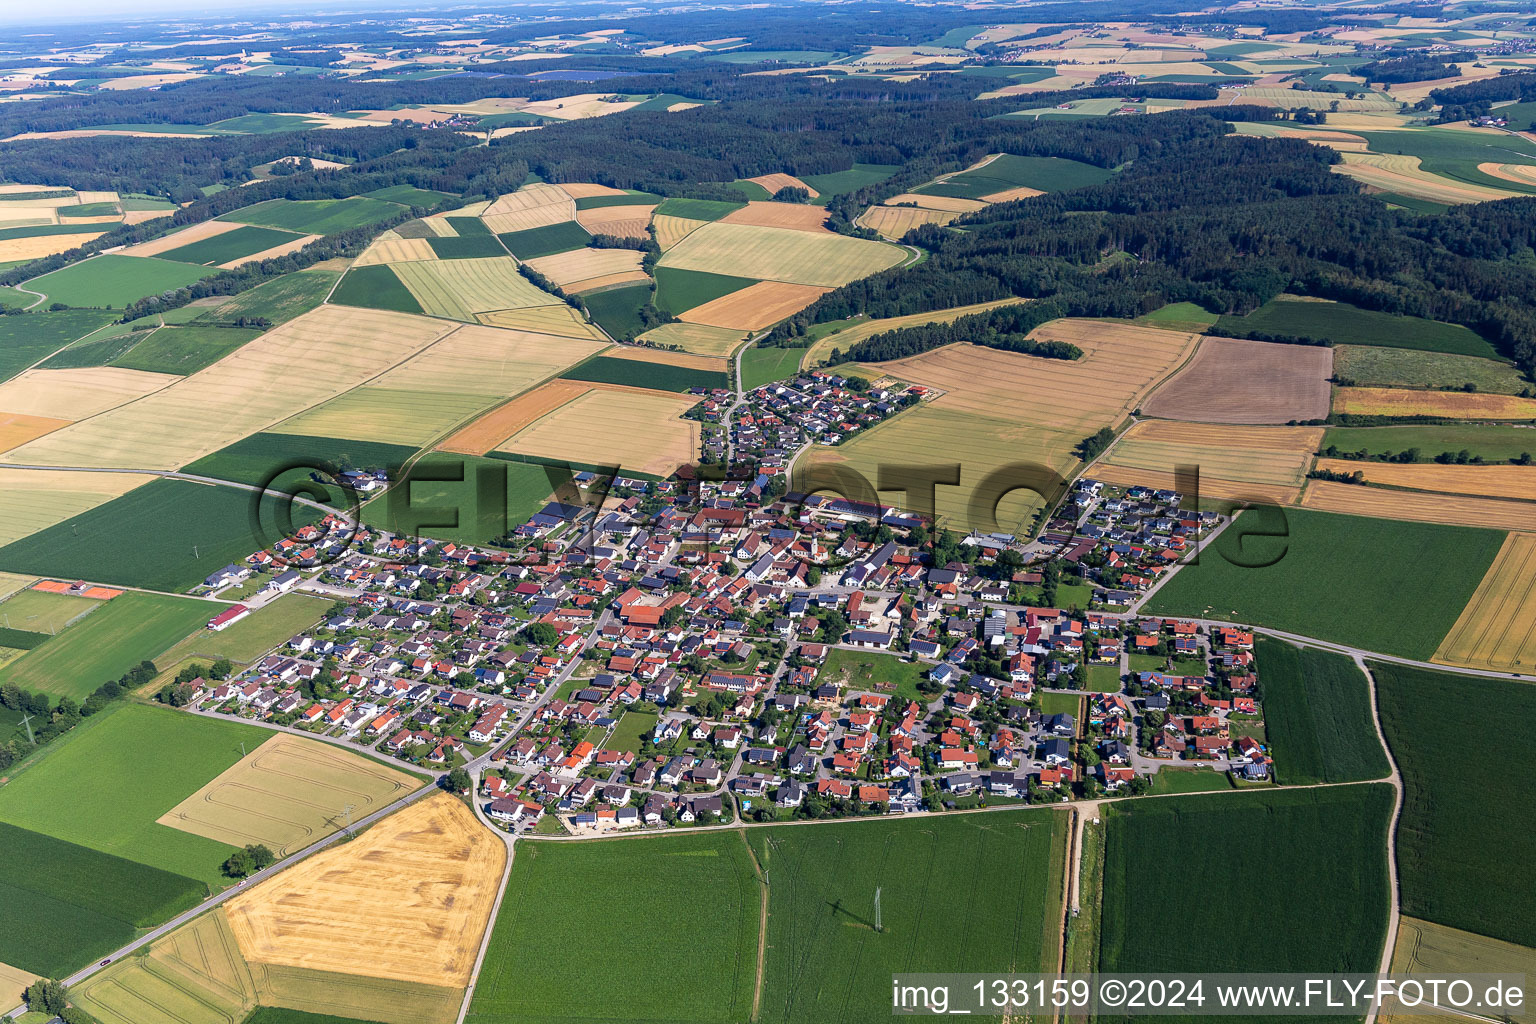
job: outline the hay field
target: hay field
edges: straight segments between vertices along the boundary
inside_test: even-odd
[[[577,215],[575,200],[558,186],[533,183],[514,193],[502,196],[489,205],[481,217],[487,227],[496,234],[526,230],[571,220]]]
[[[31,535],[103,504],[155,478],[141,474],[22,470],[0,467],[0,546]]]
[[[1513,465],[1443,465],[1432,463],[1385,463],[1323,458],[1318,460],[1317,468],[1341,473],[1363,472],[1365,481],[1387,486],[1443,493],[1536,501],[1536,471],[1529,467]]]
[[[1033,197],[1045,194],[1042,190],[1032,188],[1025,186],[1018,186],[989,194],[981,197],[981,201],[988,204],[1014,201]]]
[[[915,228],[925,224],[946,225],[960,216],[960,212],[934,210],[915,207],[895,207],[879,205],[872,206],[859,217],[858,223],[892,240],[898,239]]]
[[[667,215],[657,215],[653,217],[656,239],[659,245],[664,251],[673,247],[690,233],[710,222]]]
[[[175,1021],[179,1024],[239,1024],[258,1002],[257,986],[235,940],[223,908],[217,909],[151,943],[147,955],[126,957],[69,990],[71,998],[105,1024],[139,1024],[147,1020]]]
[[[893,246],[829,233],[825,234],[774,227],[764,227],[714,222],[697,229],[665,253],[659,265],[714,273],[726,266],[739,276],[813,286],[836,287],[901,263],[909,254]]]
[[[0,571],[0,601],[7,599],[18,592],[29,587],[38,580],[32,575]]]
[[[0,262],[13,262],[34,260],[78,247],[99,236],[100,230],[80,233],[46,235],[0,240]]]
[[[248,264],[289,255],[322,238],[321,234],[307,234],[270,248],[220,264],[220,269],[235,269]]]
[[[1536,504],[1479,497],[1470,497],[1384,489],[1320,480],[1310,480],[1307,485],[1301,504],[1306,508],[1379,518],[1524,531],[1536,531]]]
[[[450,330],[451,325],[421,316],[324,305],[260,336],[212,365],[146,397],[66,427],[7,453],[6,460],[15,463],[130,468],[176,469],[291,416],[295,412],[335,397],[427,347]],[[298,367],[324,367],[324,373],[294,371]]]
[[[805,204],[757,201],[750,201],[745,207],[731,212],[721,219],[720,223],[777,227],[803,231],[826,232],[827,210],[823,207]]]
[[[622,195],[626,194],[623,190],[595,183],[559,183],[557,187],[574,199],[604,197]]]
[[[1145,415],[1206,422],[1249,424],[1279,423],[1327,418],[1329,407],[1333,352],[1330,348],[1208,337],[1201,342],[1192,361],[1150,395],[1142,406]]]
[[[648,227],[657,205],[645,205],[598,207],[577,211],[576,221],[590,234],[605,234],[628,238],[648,238]]]
[[[547,277],[562,289],[580,290],[583,283],[614,275],[639,274],[643,253],[632,249],[605,249],[579,248],[567,252],[526,260],[527,265]]]
[[[498,451],[591,464],[619,465],[622,469],[665,477],[698,457],[699,423],[678,418],[697,402],[693,397],[624,387],[595,387],[547,414],[495,446]]]
[[[1521,164],[1503,164],[1487,162],[1479,164],[1477,168],[1480,172],[1527,187],[1536,186],[1536,166]]]
[[[949,323],[961,317],[1027,301],[1018,297],[896,317],[861,321],[824,336],[807,349],[801,361],[801,369],[809,369],[828,359],[833,348],[845,351],[858,341],[882,333],[907,327],[933,323]]]
[[[769,173],[745,179],[758,185],[765,189],[771,196],[784,188],[792,187],[806,190],[813,199],[819,197],[819,192],[798,177],[785,173]]]
[[[476,319],[483,325],[512,330],[521,330],[564,337],[597,341],[607,341],[606,336],[596,327],[584,319],[578,311],[566,304],[561,304],[482,312],[476,314]]]
[[[1506,538],[1497,556],[1454,625],[1442,641],[1431,660],[1437,663],[1508,672],[1528,672],[1536,657],[1536,535],[1512,532]]]
[[[510,256],[396,264],[391,268],[427,314],[474,323],[478,312],[559,304],[562,300],[531,283],[517,271],[515,261]]]
[[[381,264],[435,260],[437,256],[426,238],[387,238],[381,235],[367,250],[353,262],[353,267],[360,267]]]
[[[1297,500],[1307,469],[1323,435],[1323,427],[1223,425],[1151,420],[1135,423],[1087,474],[1113,484],[1173,487],[1175,465],[1198,465],[1201,495],[1219,498],[1263,500],[1287,505]]]
[[[1457,392],[1423,391],[1394,388],[1340,387],[1334,393],[1333,412],[1367,415],[1402,416],[1423,415],[1462,419],[1520,420],[1536,419],[1536,400],[1505,395]]]
[[[239,223],[215,220],[207,220],[173,233],[122,249],[120,254],[136,256],[155,256],[182,246],[205,240],[241,228]]]
[[[723,356],[715,355],[705,355],[628,345],[618,345],[605,353],[606,357],[642,363],[653,363],[723,373],[727,368],[727,362]]]
[[[343,808],[350,803],[355,821],[422,786],[421,780],[333,745],[280,732],[157,819],[157,823],[238,847],[253,843],[266,844],[281,859],[340,829],[345,823]]]
[[[55,430],[68,425],[72,421],[67,419],[43,417],[24,414],[0,412],[0,452],[6,451]]]
[[[133,401],[172,385],[181,378],[176,375],[107,367],[85,367],[65,369],[31,369],[0,385],[0,411],[55,419],[82,420]]]
[[[1084,350],[1083,358],[1073,361],[1045,359],[967,345],[950,345],[907,359],[865,365],[863,375],[886,375],[946,392],[834,449],[814,449],[804,464],[847,464],[874,482],[881,464],[961,464],[961,485],[938,488],[938,512],[954,528],[1015,529],[1038,507],[1038,500],[1021,492],[1002,501],[995,526],[984,512],[970,510],[977,486],[990,472],[1016,462],[1033,461],[1066,475],[1078,464],[1072,447],[1099,428],[1121,422],[1155,384],[1192,352],[1198,336],[1131,325],[1060,319],[1037,328],[1032,338],[1069,341]]]
[[[677,318],[685,323],[747,331],[759,330],[787,317],[808,306],[832,288],[764,280],[682,312]]]
[[[583,382],[555,379],[492,410],[439,444],[438,449],[462,454],[483,455],[540,418],[591,390],[593,385]]]
[[[613,93],[589,93],[534,102],[526,105],[522,110],[562,120],[572,120],[603,116],[624,111],[640,105],[641,100],[627,100],[610,102],[606,99]]]
[[[1536,952],[1530,948],[1404,915],[1400,920],[1390,968],[1391,972],[1431,978],[1444,978],[1473,973],[1536,975]],[[1471,1018],[1447,1013],[1427,1015],[1421,1007],[1410,1013],[1401,1013],[1395,997],[1383,1001],[1378,1020],[1383,1024],[1456,1024]]]
[[[468,986],[483,932],[487,925],[508,852],[501,839],[480,823],[468,806],[446,794],[433,794],[380,821],[355,839],[312,856],[226,904],[230,924],[246,960],[277,966],[287,966],[461,988]]]
[[[678,346],[682,351],[708,356],[727,356],[747,336],[743,330],[707,326],[676,321],[653,329],[639,336],[639,340],[665,346]]]
[[[18,1005],[22,1002],[24,992],[31,983],[37,980],[38,976],[4,963],[0,963],[0,1003],[8,1007]]]
[[[957,213],[967,213],[983,209],[989,204],[989,200],[921,194],[908,192],[894,196],[884,201],[884,205],[889,207],[906,206],[913,206],[926,210],[941,211]]]
[[[1347,152],[1342,154],[1343,162],[1333,166],[1332,170],[1384,190],[1441,203],[1456,204],[1488,201],[1513,197],[1523,193],[1485,187],[1457,181],[1421,170],[1419,157],[1410,155]]]

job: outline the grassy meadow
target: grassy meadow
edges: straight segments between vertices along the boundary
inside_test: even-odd
[[[1346,303],[1281,296],[1244,316],[1222,316],[1211,329],[1214,334],[1257,332],[1273,335],[1332,341],[1340,345],[1360,345],[1423,350],[1492,359],[1498,359],[1498,354],[1489,343],[1465,327],[1415,317],[1401,316],[1364,309]]]
[[[107,254],[79,262],[26,282],[28,290],[47,294],[48,304],[59,303],[72,307],[122,308],[141,298],[188,285],[218,272],[217,270],[157,258]]]
[[[618,384],[661,391],[682,392],[697,387],[712,389],[728,387],[728,375],[723,371],[713,371],[654,362],[598,355],[568,370],[561,375],[562,379]]]

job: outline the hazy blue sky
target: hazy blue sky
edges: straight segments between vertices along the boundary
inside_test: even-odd
[[[361,6],[360,0],[202,0],[43,0],[39,3],[28,0],[0,0],[0,24],[77,23],[93,19],[120,21],[156,19],[171,16],[193,16],[227,14],[234,11],[291,13],[297,15],[307,11],[322,11]]]

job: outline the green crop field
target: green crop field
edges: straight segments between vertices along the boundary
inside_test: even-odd
[[[478,217],[463,217],[445,216],[445,221],[452,226],[460,237],[487,236],[492,234],[489,227]]]
[[[607,195],[578,198],[575,202],[578,210],[626,206],[655,205],[661,202],[661,197],[652,194],[639,192],[627,192],[619,195]]]
[[[1384,784],[1322,789],[1274,790],[1116,802],[1107,807],[1108,827],[1098,970],[1109,972],[1247,971],[1375,971],[1385,935],[1389,900],[1386,842],[1393,801],[1392,788]],[[1198,893],[1171,902],[1170,886],[1198,876]],[[1318,921],[1328,920],[1328,942],[1318,941]],[[1234,936],[1262,933],[1263,942],[1233,941]],[[1193,876],[1189,872],[1193,851],[1205,851]],[[1237,845],[1254,852],[1256,856],[1237,855]]]
[[[416,298],[406,287],[390,266],[381,264],[351,268],[332,294],[330,301],[337,304],[421,314],[423,310]]]
[[[352,228],[366,226],[400,215],[403,211],[400,205],[369,198],[352,197],[344,199],[301,201],[274,199],[222,215],[219,220],[283,229],[306,234],[329,234]]]
[[[153,332],[155,326],[153,321],[143,320],[130,325],[112,324],[88,335],[55,354],[40,364],[40,368],[55,369],[104,366],[109,364],[129,351]]]
[[[1490,359],[1411,349],[1347,345],[1336,347],[1334,354],[1334,373],[1337,378],[1362,386],[1379,386],[1436,389],[1444,387],[1457,388],[1472,384],[1476,391],[1515,395],[1532,388],[1533,384],[1514,365]]]
[[[1004,154],[979,169],[958,174],[941,183],[927,185],[914,190],[916,193],[972,199],[1022,186],[1046,192],[1060,191],[1105,182],[1114,172],[1075,160],[1055,157],[1030,157]]]
[[[500,240],[513,255],[524,260],[573,250],[585,247],[591,236],[576,221],[563,221],[555,224],[520,231],[504,233],[498,236]]]
[[[395,481],[387,493],[363,506],[363,522],[398,534],[421,535],[458,543],[485,545],[525,522],[549,500],[559,479],[558,474],[537,463],[433,452],[414,463],[405,481]],[[501,471],[506,474],[504,490],[494,479]],[[499,492],[503,497],[482,502],[483,496]],[[440,480],[441,475],[460,479]]]
[[[1374,663],[1369,666],[1376,681],[1383,729],[1403,777],[1406,797],[1396,839],[1403,913],[1527,946],[1536,946],[1536,889],[1525,883],[1536,871],[1536,804],[1518,767],[1536,759],[1536,735],[1526,726],[1536,715],[1536,688],[1528,683]]]
[[[206,894],[206,887],[196,880],[100,852],[9,824],[0,823],[0,962],[46,977],[62,977],[133,939],[136,929],[155,925],[195,905]]]
[[[243,316],[261,316],[279,325],[319,306],[341,275],[334,271],[310,269],[285,275],[238,294],[201,317],[207,321],[232,321]]]
[[[190,375],[217,361],[264,333],[256,329],[198,325],[160,328],[111,361],[112,366],[156,372]]]
[[[175,658],[193,657],[210,659],[228,658],[236,662],[247,664],[299,633],[315,625],[327,614],[333,603],[330,599],[310,595],[291,593],[280,597],[220,631],[198,630],[168,653]]]
[[[1193,302],[1180,302],[1169,304],[1135,319],[1134,323],[1166,329],[1187,331],[1195,333],[1205,332],[1219,317]]]
[[[1213,334],[1260,332],[1264,334],[1331,341],[1335,343],[1425,350],[1496,359],[1498,354],[1489,343],[1465,327],[1415,317],[1401,316],[1364,309],[1342,302],[1306,300],[1282,297],[1274,299],[1245,316],[1221,316],[1212,329]]]
[[[262,486],[267,484],[278,470],[295,466],[291,473],[282,475],[278,482],[288,487],[307,479],[310,472],[352,469],[386,469],[400,466],[417,451],[410,446],[293,434],[264,432],[252,435],[184,467],[184,472]]]
[[[857,691],[890,693],[893,700],[903,703],[922,699],[916,684],[926,675],[930,667],[923,663],[906,661],[893,654],[838,648],[830,651],[819,675],[820,682],[829,682],[847,686]],[[894,684],[895,690],[884,689],[879,684]]]
[[[623,716],[603,747],[610,750],[627,751],[638,755],[642,739],[650,735],[654,729],[659,716],[653,712],[644,712],[628,711]]]
[[[403,184],[379,189],[364,194],[365,198],[375,199],[407,206],[430,208],[454,197],[450,194],[438,191],[422,189]]]
[[[244,490],[159,478],[71,519],[0,548],[0,568],[37,575],[57,575],[171,591],[187,590],[216,568],[244,558],[267,544],[276,543],[288,526],[276,497],[262,498],[259,509],[262,532],[258,534],[252,527],[254,495]],[[317,511],[300,506],[292,508],[292,523],[295,528],[320,517]]]
[[[714,371],[598,355],[561,374],[563,379],[619,384],[664,391],[682,392],[694,387],[712,388],[726,388],[729,382],[725,371]]]
[[[712,221],[719,220],[734,211],[744,207],[746,203],[678,198],[668,198],[659,205],[655,215],[677,217],[691,220]]]
[[[1200,553],[1199,563],[1181,568],[1148,603],[1147,613],[1192,616],[1258,624],[1380,652],[1428,660],[1476,588],[1504,540],[1502,531],[1350,516],[1291,508],[1247,510]]]
[[[132,591],[116,597],[44,643],[0,669],[0,681],[81,701],[104,682],[115,680],[142,661],[155,658],[210,620],[224,606],[186,598]]]
[[[465,1024],[530,1024],[573,1020],[572,993],[579,991],[580,1019],[734,1024],[750,1017],[758,944],[760,891],[746,843],[737,832],[583,842],[532,842],[520,843]]]
[[[286,1008],[257,1007],[240,1024],[374,1024],[374,1022],[362,1021],[355,1018],[337,1016],[329,1014],[318,1014]]]
[[[651,298],[651,286],[647,283],[586,293],[580,297],[587,309],[590,319],[616,338],[632,337],[644,331],[647,326],[640,316],[640,310]]]
[[[723,187],[740,194],[748,201],[767,201],[771,199],[771,193],[759,183],[747,180],[734,180],[721,183]]]
[[[742,388],[746,390],[751,390],[769,383],[797,375],[804,349],[794,348],[765,348],[755,345],[742,355],[740,367]]]
[[[891,1019],[890,977],[897,972],[1054,972],[1061,938],[1061,900],[1067,841],[1067,815],[1052,811],[1026,810],[977,815],[754,829],[747,833],[759,866],[768,876],[769,912],[760,1020],[782,1022],[877,1022]],[[875,888],[881,888],[881,931],[873,930]]]
[[[302,236],[291,232],[265,227],[243,226],[238,228],[160,253],[157,258],[174,261],[202,265],[217,265],[243,258],[294,241]]]
[[[1349,657],[1313,648],[1300,648],[1262,635],[1256,639],[1256,654],[1267,734],[1275,760],[1277,780],[1284,784],[1360,781],[1384,778],[1391,770],[1375,730],[1367,680]]]
[[[443,237],[432,235],[427,240],[437,257],[441,259],[459,259],[505,257],[507,253],[498,239],[489,234]]]
[[[111,322],[113,314],[100,311],[61,311],[49,313],[33,313],[0,317],[0,381],[8,379],[55,351]]]
[[[692,271],[658,266],[654,272],[656,284],[655,306],[662,311],[675,315],[759,282],[753,279],[699,271]]]
[[[207,718],[167,708],[119,701],[48,746],[0,789],[0,821],[218,886],[223,881],[219,866],[232,850],[227,845],[156,823],[158,818],[242,757],[241,742],[249,751],[271,736],[270,731],[230,720]]]
[[[1405,131],[1364,131],[1355,133],[1366,139],[1370,152],[1419,156],[1421,170],[1472,184],[1519,193],[1536,194],[1536,187],[1526,186],[1487,174],[1477,169],[1480,163],[1536,165],[1536,145],[1514,133],[1483,133],[1458,130],[1418,127]]]
[[[7,240],[19,238],[45,237],[54,235],[73,234],[82,234],[91,228],[76,224],[38,224],[30,226],[0,229],[0,240]],[[101,227],[111,227],[104,223]],[[20,261],[18,265],[29,261]]]
[[[216,269],[199,267],[155,258],[110,254],[93,257],[26,282],[27,289],[47,294],[49,303],[57,302],[72,307],[122,308],[141,298],[182,287],[217,273]]]
[[[849,193],[885,180],[901,168],[895,165],[871,164],[856,164],[848,170],[816,175],[800,175],[800,180],[819,194],[819,199],[812,201],[822,206],[831,197]]]
[[[1324,432],[1323,447],[1335,447],[1342,453],[1364,452],[1371,455],[1385,455],[1418,448],[1422,458],[1429,459],[1443,452],[1467,451],[1470,457],[1480,457],[1489,462],[1505,462],[1528,453],[1536,454],[1536,431],[1525,427],[1458,423],[1454,424],[1409,425],[1378,427],[1330,427]]]

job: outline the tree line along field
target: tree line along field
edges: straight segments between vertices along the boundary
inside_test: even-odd
[[[1499,394],[1518,394],[1531,388],[1533,384],[1518,369],[1507,363],[1490,359],[1421,350],[1343,344],[1333,350],[1333,371],[1337,378],[1368,387],[1398,387],[1427,389],[1460,388],[1470,384],[1478,391]]]
[[[1383,946],[1390,900],[1385,840],[1395,798],[1391,786],[1380,784],[1319,789],[1275,790],[1109,803],[1098,970],[1106,972],[1258,972],[1275,971],[1374,972]],[[1327,908],[1328,942],[1318,942],[1319,908]],[[1198,891],[1179,899],[1172,890],[1198,877]]]
[[[1502,531],[1378,519],[1293,508],[1262,507],[1240,513],[1235,522],[1202,549],[1198,563],[1181,568],[1153,597],[1145,610],[1150,614],[1216,618],[1255,624],[1420,660],[1428,660],[1454,622],[1503,544]],[[1426,563],[1441,567],[1437,574],[1424,573]]]
[[[1298,647],[1267,636],[1258,636],[1255,648],[1261,682],[1266,735],[1275,762],[1277,780],[1283,784],[1305,785],[1381,779],[1390,773],[1390,767],[1375,730],[1367,679],[1349,657],[1309,647]]]
[[[173,261],[205,266],[227,264],[281,246],[301,240],[303,235],[273,228],[242,225],[230,231],[224,231],[214,236],[161,252],[159,258]]]
[[[1321,443],[1325,449],[1331,446],[1346,454],[1362,452],[1369,457],[1384,457],[1415,449],[1419,451],[1421,459],[1428,460],[1447,451],[1454,456],[1464,449],[1470,456],[1494,463],[1508,462],[1528,453],[1536,455],[1536,429],[1503,424],[1443,423],[1374,427],[1327,427]]]
[[[918,193],[968,199],[978,199],[1022,187],[1045,193],[1103,183],[1112,176],[1113,171],[1075,160],[1056,157],[1037,157],[1003,154],[986,161],[981,165],[914,190]]]
[[[1499,355],[1487,341],[1462,326],[1362,309],[1347,303],[1281,295],[1245,316],[1221,316],[1211,330],[1218,335],[1234,332],[1239,336],[1252,332],[1317,340],[1330,340],[1335,343],[1424,350],[1498,360]]]
[[[1493,723],[1526,723],[1536,711],[1536,690],[1529,683],[1371,662],[1385,736],[1404,779],[1404,804],[1397,834],[1397,852],[1403,914],[1536,948],[1536,890],[1510,879],[1528,879],[1536,868],[1536,806],[1514,765],[1530,763],[1536,752],[1536,739],[1527,727],[1498,728]]]
[[[239,294],[204,313],[205,319],[231,321],[242,317],[261,316],[280,325],[320,305],[341,275],[337,271],[311,268],[272,279]]]

